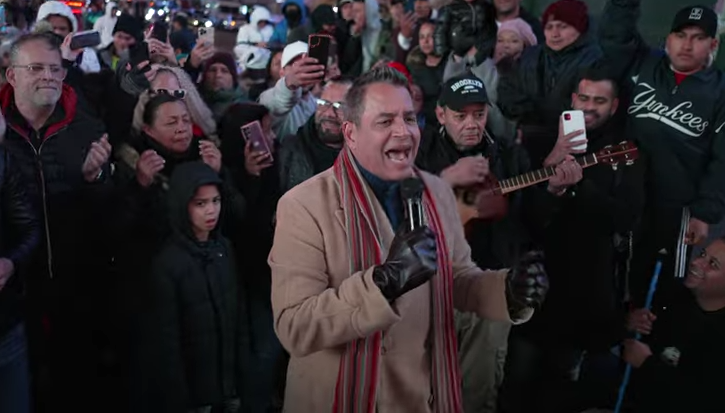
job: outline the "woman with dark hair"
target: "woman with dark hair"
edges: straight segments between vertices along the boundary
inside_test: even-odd
[[[242,394],[243,412],[264,412],[269,410],[280,376],[278,368],[283,351],[274,331],[271,304],[271,274],[267,260],[273,241],[276,206],[281,195],[276,153],[276,140],[271,127],[271,118],[267,108],[262,105],[251,103],[244,103],[231,106],[220,123],[221,148],[225,164],[229,169],[238,188],[247,201],[247,212],[238,239],[233,239],[238,259],[245,269],[244,284],[247,319],[250,334],[249,345],[245,360],[246,394]],[[241,135],[240,128],[253,121],[260,121],[270,152],[256,150]]]
[[[143,111],[142,132],[120,146],[117,151],[118,160],[115,177],[118,190],[116,203],[114,249],[116,255],[114,260],[119,278],[119,304],[128,329],[127,334],[131,341],[126,343],[131,371],[129,375],[134,411],[147,411],[140,407],[152,406],[162,401],[155,397],[164,393],[158,391],[155,378],[143,372],[146,364],[154,362],[140,352],[144,347],[144,333],[141,329],[146,321],[144,314],[152,303],[148,297],[143,297],[138,291],[150,291],[138,288],[148,282],[152,259],[172,232],[167,209],[169,179],[176,168],[187,163],[200,161],[206,164],[219,174],[221,181],[220,188],[223,201],[223,213],[220,228],[225,235],[236,233],[245,209],[244,199],[234,187],[228,173],[222,165],[221,153],[213,142],[193,136],[191,116],[183,101],[169,94],[158,94],[149,99]]]
[[[421,89],[423,93],[423,113],[425,116],[425,123],[428,125],[437,125],[437,120],[435,110],[440,91],[446,61],[436,54],[434,48],[433,36],[436,27],[434,22],[423,22],[418,32],[418,45],[408,55],[406,62],[414,81]]]

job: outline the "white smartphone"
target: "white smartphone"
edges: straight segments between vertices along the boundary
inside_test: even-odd
[[[580,130],[584,130],[584,133],[571,139],[572,142],[581,141],[586,140],[586,127],[584,113],[580,110],[573,110],[569,111],[562,112],[562,117],[563,131],[564,135]],[[573,149],[578,151],[587,149],[587,143],[582,143],[584,144],[574,147]]]
[[[198,38],[199,42],[204,42],[210,45],[214,45],[215,32],[213,27],[208,28],[206,27],[202,27],[198,29]]]

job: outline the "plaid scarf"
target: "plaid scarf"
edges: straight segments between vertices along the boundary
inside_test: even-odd
[[[431,229],[436,235],[439,271],[431,280],[431,303],[433,310],[431,321],[433,344],[431,357],[432,379],[435,413],[462,413],[457,346],[453,313],[453,274],[440,219],[430,191],[426,188],[423,199],[426,218]],[[347,236],[347,246],[350,256],[350,272],[354,273],[384,263],[383,250],[379,229],[380,216],[376,216],[373,206],[376,201],[355,163],[348,148],[344,148],[334,164],[334,172],[341,191]],[[378,331],[367,337],[348,343],[340,362],[332,413],[375,413],[375,408],[383,331]]]

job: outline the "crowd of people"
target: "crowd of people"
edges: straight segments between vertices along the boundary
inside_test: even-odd
[[[87,411],[178,413],[353,412],[357,413],[722,412],[725,360],[725,234],[720,232],[725,210],[725,74],[712,66],[718,52],[718,15],[708,6],[687,6],[675,14],[663,49],[648,45],[637,30],[642,0],[608,0],[595,26],[585,1],[557,0],[536,17],[515,0],[340,0],[335,7],[289,0],[281,5],[283,20],[274,24],[270,10],[255,5],[232,50],[224,51],[190,29],[187,16],[176,14],[165,40],[132,11],[109,2],[93,23],[101,38],[97,46],[74,47],[80,23],[65,2],[47,1],[26,16],[1,44],[0,143],[0,413]],[[307,39],[314,33],[331,38],[327,62],[312,58]],[[584,125],[572,130],[566,123],[581,112]]]

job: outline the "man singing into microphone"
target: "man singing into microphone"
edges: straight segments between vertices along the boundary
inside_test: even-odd
[[[523,322],[531,316],[531,308],[540,304],[549,285],[539,258],[528,254],[515,270],[483,271],[473,264],[450,186],[440,179],[413,167],[421,137],[406,80],[394,70],[382,67],[358,78],[346,95],[343,130],[346,145],[333,167],[289,191],[279,202],[275,240],[269,259],[272,272],[272,299],[277,335],[291,355],[284,408],[286,412],[425,413],[462,413],[453,309],[474,313],[483,318]],[[406,224],[403,199],[400,194],[400,182],[409,177],[421,178],[423,185],[422,201],[425,219],[411,231]]]

